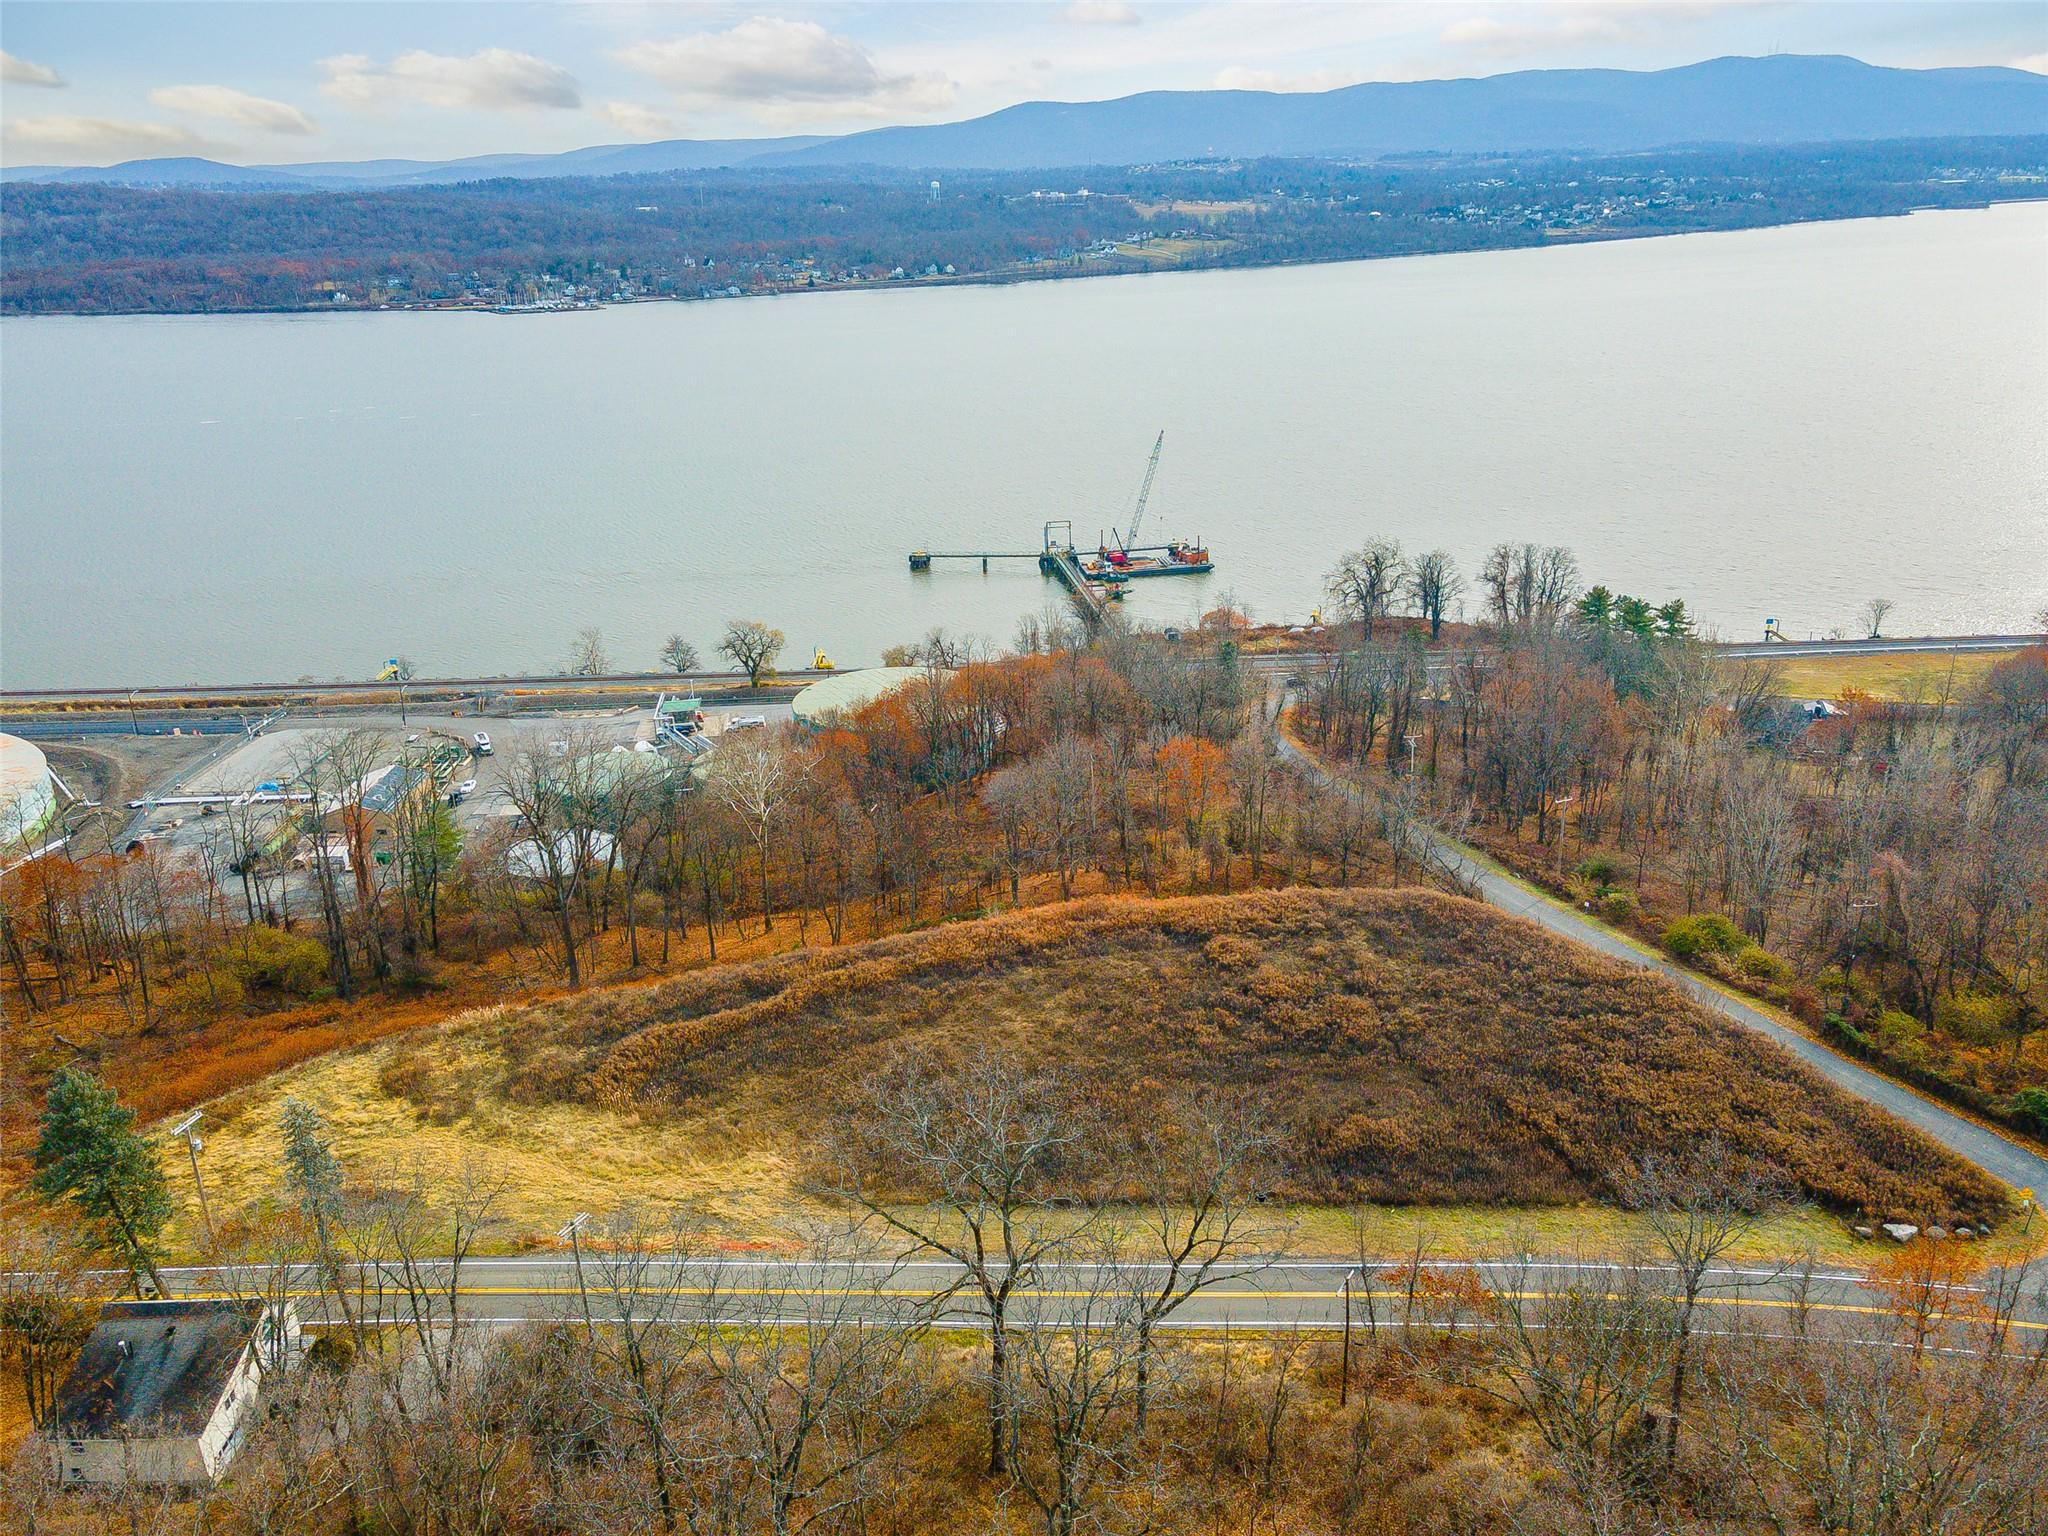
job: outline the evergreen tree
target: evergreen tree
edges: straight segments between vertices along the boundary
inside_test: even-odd
[[[344,1321],[360,1348],[366,1340],[349,1298],[337,1252],[333,1225],[343,1212],[343,1168],[327,1142],[325,1122],[316,1109],[291,1095],[284,1100],[279,1121],[284,1145],[285,1181],[288,1191],[314,1223],[322,1282],[333,1292]]]
[[[342,1189],[342,1167],[323,1137],[325,1125],[317,1110],[297,1098],[288,1096],[283,1104],[279,1123],[283,1138],[287,1185],[303,1210],[320,1224],[340,1213]]]
[[[47,1200],[71,1200],[98,1247],[119,1255],[132,1274],[139,1295],[145,1273],[161,1294],[165,1290],[157,1266],[162,1232],[173,1210],[157,1152],[134,1128],[134,1111],[121,1105],[114,1091],[89,1072],[65,1067],[53,1079],[42,1118],[32,1187]]]
[[[1614,603],[1613,622],[1639,638],[1650,639],[1655,631],[1656,613],[1644,599],[1631,596],[1622,596]]]

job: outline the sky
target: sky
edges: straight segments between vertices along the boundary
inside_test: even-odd
[[[1558,67],[1663,68],[1727,54],[1835,53],[1900,67],[2007,64],[2048,74],[2048,5],[2039,0],[1720,0],[1549,0],[1545,3],[1297,3],[1293,0],[1179,3],[1138,0],[891,0],[782,4],[338,0],[6,0],[0,7],[0,158],[8,164],[106,164],[133,158],[194,154],[246,165],[557,151],[597,144],[676,138],[764,137],[968,118],[1028,99],[1094,100],[1154,89],[1320,90],[1365,81],[1469,76]]]

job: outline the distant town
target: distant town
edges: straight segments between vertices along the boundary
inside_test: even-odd
[[[344,192],[11,182],[0,196],[9,261],[0,283],[0,312],[91,313],[336,309],[570,310],[649,300],[703,300],[893,284],[945,284],[1305,262],[1490,249],[1894,214],[2048,196],[2048,136],[1777,148],[1692,150],[1604,156],[1400,157],[1371,161],[1225,159],[1058,172],[924,174],[840,169],[724,171],[493,181]]]

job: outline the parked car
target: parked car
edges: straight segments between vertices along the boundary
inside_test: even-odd
[[[477,790],[477,780],[473,777],[452,785],[448,795],[448,804],[452,807],[460,804]]]
[[[472,738],[473,750],[477,756],[488,756],[493,755],[493,748],[490,736],[485,731],[477,731]]]

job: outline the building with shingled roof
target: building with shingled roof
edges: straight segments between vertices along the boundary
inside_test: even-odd
[[[205,1486],[215,1482],[238,1448],[265,1371],[297,1359],[300,1333],[296,1309],[255,1300],[167,1300],[111,1304],[88,1336],[77,1360],[59,1391],[49,1430],[56,1477],[64,1484],[136,1483]]]

